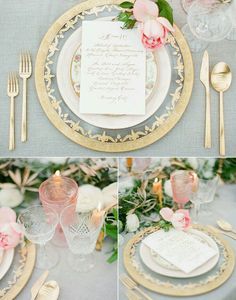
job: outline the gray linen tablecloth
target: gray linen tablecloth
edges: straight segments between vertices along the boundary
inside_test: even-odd
[[[213,203],[211,203],[210,207],[212,214],[207,217],[203,215],[199,218],[202,224],[211,224],[216,226],[216,220],[221,218],[230,222],[236,229],[236,196],[236,185],[227,185],[220,188],[218,194]],[[227,282],[217,289],[204,295],[197,296],[191,297],[185,297],[180,299],[201,300],[205,299],[210,300],[236,300],[236,287],[235,283],[236,277],[236,270],[234,270],[233,274]],[[165,296],[151,292],[143,288],[148,295],[150,295],[153,300],[171,300],[180,298]],[[123,251],[123,245],[120,251],[119,270],[121,274],[126,272],[123,265],[122,253]],[[230,243],[236,254],[236,240],[227,237],[223,237]],[[120,283],[120,299],[124,300],[126,299],[124,287]],[[125,237],[126,241],[133,235],[129,234]]]
[[[69,267],[67,262],[68,248],[61,248],[55,247],[55,251],[58,251],[60,258],[58,265],[51,269],[47,280],[56,280],[60,287],[60,293],[59,300],[93,300],[116,299],[117,291],[117,263],[115,262],[111,264],[107,263],[106,261],[109,256],[108,251],[110,251],[111,247],[110,243],[105,243],[102,252],[95,252],[95,268],[86,273],[78,273],[74,271]],[[30,299],[30,289],[35,282],[44,271],[35,268],[31,278],[23,290],[16,299],[19,300],[23,300]]]
[[[6,95],[6,84],[8,72],[18,70],[19,54],[22,49],[29,49],[33,56],[34,60],[42,38],[52,23],[63,13],[80,1],[58,0],[0,0],[0,106],[0,156],[89,156],[108,156],[108,154],[85,149],[69,140],[54,127],[47,118],[42,109],[37,98],[34,82],[34,77],[30,79],[29,88],[29,140],[24,144],[20,142],[21,96],[16,99],[16,137],[16,149],[13,153],[8,151],[9,101]],[[205,100],[203,87],[199,80],[199,70],[203,53],[193,54],[196,77],[191,101],[182,119],[172,131],[159,141],[148,147],[132,152],[136,156],[215,156],[219,155],[218,146],[218,101],[217,94],[212,91],[212,125],[213,147],[210,151],[203,148],[204,126],[204,110]],[[232,87],[225,95],[225,116],[227,155],[233,157],[236,153],[236,141],[235,137],[236,123],[236,76],[234,76]],[[230,65],[234,74],[236,74],[236,42],[225,41],[212,44],[209,48],[211,67],[217,62],[223,60]],[[186,21],[186,17],[179,0],[172,0],[175,11],[175,22],[180,28]],[[123,153],[122,155],[131,155],[131,153]]]

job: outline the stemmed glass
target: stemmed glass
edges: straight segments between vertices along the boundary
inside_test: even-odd
[[[232,22],[227,13],[228,4],[223,4],[218,0],[204,1],[206,0],[194,0],[188,11],[187,23],[182,29],[182,31],[188,41],[191,51],[194,52],[202,51],[208,46],[209,42],[214,42],[222,40],[227,37],[232,28]]]
[[[183,8],[184,9],[187,14],[188,12],[190,7],[195,0],[182,0],[182,4]]]
[[[229,40],[235,41],[236,39],[236,1],[234,0],[233,0],[231,5],[230,8],[231,8],[230,11],[230,16],[232,20],[232,25],[233,25],[232,29],[228,35],[227,38]]]
[[[95,248],[98,237],[104,221],[104,213],[99,213],[96,215],[92,214],[90,218],[84,218],[83,214],[80,214],[74,211],[73,206],[68,206],[62,211],[60,219],[60,223],[66,238],[69,248],[71,252],[68,256],[68,263],[72,269],[78,272],[86,272],[94,267],[94,261],[93,252]]]
[[[60,172],[56,172],[56,174],[52,176],[41,184],[39,188],[39,197],[41,202],[43,206],[50,207],[55,210],[58,214],[59,217],[61,212],[66,206],[73,204],[75,212],[78,195],[78,185],[73,179],[60,175]],[[66,246],[65,238],[62,230],[60,224],[58,224],[53,240],[53,243],[58,246]]]
[[[178,170],[172,173],[170,178],[173,195],[173,200],[177,203],[179,208],[183,208],[186,203],[190,201],[193,192],[196,190],[198,182],[197,174],[195,172],[191,171],[182,170]]]
[[[194,214],[193,218],[195,223],[197,223],[199,219],[199,213],[202,205],[211,203],[214,199],[217,189],[219,182],[219,176],[217,176],[212,179],[205,180],[203,179],[199,179],[198,186],[198,190],[194,193],[192,194],[191,201],[194,205]],[[209,210],[205,210],[206,214],[209,214],[210,212]]]
[[[18,219],[18,223],[23,225],[24,233],[28,240],[38,245],[37,254],[36,267],[42,269],[49,269],[56,265],[58,261],[58,257],[57,252],[53,251],[53,249],[46,245],[53,237],[56,227],[58,223],[58,216],[56,212],[51,208],[40,205],[36,205],[30,207],[26,209],[19,215]]]

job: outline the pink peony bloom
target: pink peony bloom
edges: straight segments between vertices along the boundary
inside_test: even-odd
[[[169,31],[174,31],[173,27],[167,19],[159,16],[159,11],[158,7],[156,3],[150,0],[136,0],[134,4],[133,13],[136,20],[140,23],[141,39],[144,46],[148,49],[154,50],[164,45]]]
[[[11,209],[6,207],[2,207],[1,209],[0,207],[0,249],[5,249],[5,250],[13,248],[17,246],[23,237],[23,233],[22,229],[20,225],[16,223],[16,216],[15,212]]]
[[[173,214],[172,221],[172,225],[173,225],[175,229],[180,230],[185,230],[189,228],[191,224],[191,219],[189,213],[189,211],[184,209],[179,209]]]
[[[1,207],[0,210],[0,225],[7,223],[14,222],[16,222],[16,215],[15,211],[8,207]]]
[[[186,230],[190,227],[191,223],[191,219],[189,213],[189,211],[184,209],[180,209],[174,212],[173,211],[173,210],[167,207],[160,209],[160,214],[164,220],[165,220],[172,223],[173,227],[177,230]]]

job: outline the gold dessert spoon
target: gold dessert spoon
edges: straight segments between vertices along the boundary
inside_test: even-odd
[[[234,230],[231,224],[224,220],[221,219],[217,221],[218,226],[223,230],[225,231],[232,232],[236,234],[236,230]]]
[[[216,64],[213,69],[211,75],[211,82],[213,87],[216,91],[220,93],[220,155],[224,156],[225,154],[225,138],[224,119],[224,106],[223,93],[227,90],[228,90],[231,84],[232,80],[232,75],[231,71],[229,67],[226,63],[222,62]]]

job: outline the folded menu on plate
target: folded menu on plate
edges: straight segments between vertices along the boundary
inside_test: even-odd
[[[160,230],[150,235],[145,239],[144,238],[143,243],[156,252],[163,258],[168,261],[182,271],[186,273],[190,273],[191,272],[205,263],[217,254],[217,251],[214,249],[196,239],[189,234],[183,231],[179,231],[172,229],[167,232]]]
[[[137,29],[129,30],[124,30],[120,28],[124,25],[120,22],[104,21],[83,21],[82,26],[82,44],[81,67],[80,111],[80,113],[101,114],[118,114],[140,115],[145,114],[145,98],[146,56],[145,49],[142,44]]]

